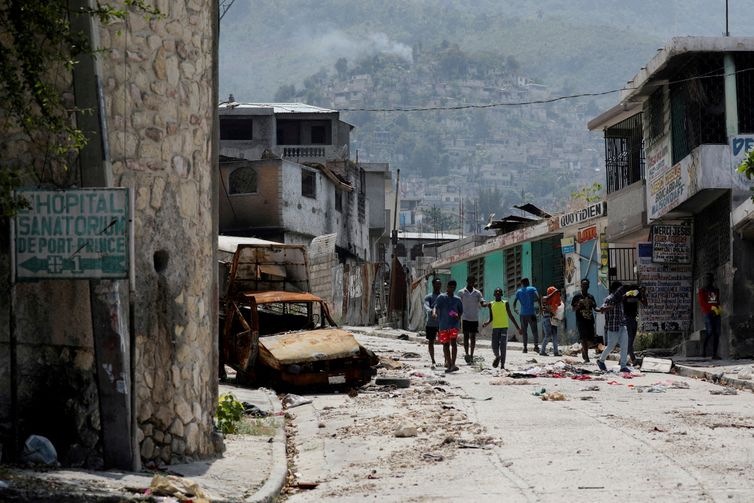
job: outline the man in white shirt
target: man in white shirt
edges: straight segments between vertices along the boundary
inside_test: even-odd
[[[476,281],[474,277],[469,277],[465,288],[460,291],[458,295],[463,305],[462,326],[464,338],[463,342],[465,354],[465,360],[467,364],[473,363],[473,359],[477,334],[479,330],[479,313],[481,308],[488,305],[484,299],[482,294],[479,290],[475,288]]]

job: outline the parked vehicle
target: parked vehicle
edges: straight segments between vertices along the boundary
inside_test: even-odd
[[[307,286],[305,253],[301,253],[303,247],[273,243],[239,243],[236,248],[228,268],[221,306],[220,365],[227,364],[236,370],[240,381],[280,388],[293,388],[354,387],[370,381],[378,361],[374,354],[359,344],[351,333],[337,327],[331,316],[326,302],[311,293],[295,290],[301,286]],[[257,287],[285,286],[294,291],[275,290],[257,291]]]

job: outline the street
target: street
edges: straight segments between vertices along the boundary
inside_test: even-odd
[[[288,409],[291,416],[289,448],[295,447],[292,470],[295,475],[286,497],[289,502],[364,500],[397,501],[593,501],[609,498],[661,501],[750,501],[754,482],[749,473],[754,457],[754,396],[747,390],[734,395],[712,395],[722,386],[668,374],[637,374],[631,379],[612,373],[586,380],[547,377],[512,379],[491,366],[492,355],[488,343],[476,349],[485,362],[466,366],[459,343],[459,372],[447,375],[440,369],[431,371],[425,343],[358,334],[359,341],[383,358],[402,364],[400,369],[380,369],[377,377],[411,377],[410,387],[366,385],[354,396],[339,394],[312,395],[313,403]],[[508,350],[507,370],[521,370],[565,360]],[[541,390],[562,392],[565,401],[546,401],[532,394]],[[395,436],[400,428],[407,437]],[[596,371],[594,363],[583,368]],[[314,489],[295,488],[317,484]]]

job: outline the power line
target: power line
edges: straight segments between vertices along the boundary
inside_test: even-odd
[[[514,102],[503,102],[484,104],[472,104],[448,106],[417,107],[351,108],[340,109],[339,112],[413,112],[436,111],[449,111],[475,109],[483,109],[520,106],[551,103],[566,100],[607,95],[623,91],[630,91],[640,89],[637,87],[623,87],[611,90],[596,92],[588,92],[561,96],[545,99]],[[717,74],[708,73],[668,82],[668,85],[681,83],[696,80],[729,76],[754,70],[754,68],[745,68],[734,72]]]

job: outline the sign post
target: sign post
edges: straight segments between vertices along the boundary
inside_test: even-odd
[[[19,211],[15,218],[14,233],[15,275],[18,280],[55,279],[127,279],[129,275],[130,257],[130,211],[128,188],[108,188],[104,189],[82,189],[61,191],[41,190],[22,190],[18,193],[29,202],[30,207]]]

